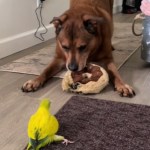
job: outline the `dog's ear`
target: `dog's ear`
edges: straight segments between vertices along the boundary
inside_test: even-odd
[[[88,32],[92,34],[96,34],[97,32],[97,27],[98,25],[103,23],[104,21],[105,20],[101,17],[97,17],[89,15],[83,15],[83,22],[85,27]]]
[[[56,34],[58,35],[62,27],[63,21],[64,23],[67,18],[67,15],[65,14],[59,17],[54,17],[50,23],[50,24],[53,23],[56,29]]]

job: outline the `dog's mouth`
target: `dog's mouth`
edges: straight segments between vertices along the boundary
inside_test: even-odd
[[[78,70],[70,70],[68,67],[67,69],[72,72],[78,74],[85,72],[87,72],[88,69],[90,64],[86,64],[83,68],[78,68]]]
[[[82,68],[77,65],[75,65],[71,66],[67,65],[67,70],[72,71],[70,72],[74,72],[78,74],[79,73],[80,75],[81,72],[85,72],[87,70],[88,66],[88,64],[87,64],[83,67]]]

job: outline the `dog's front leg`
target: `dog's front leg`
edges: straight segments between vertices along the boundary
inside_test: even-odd
[[[127,97],[131,97],[135,96],[135,93],[132,87],[127,84],[125,84],[120,75],[114,63],[113,62],[109,62],[108,64],[107,62],[107,66],[106,64],[108,72],[113,83],[115,88],[115,90],[117,90],[121,96]]]
[[[32,80],[29,80],[23,84],[22,89],[23,92],[30,92],[35,91],[39,88],[44,85],[44,84],[49,78],[53,76],[57,73],[61,71],[65,66],[65,63],[63,59],[59,58],[54,58],[54,59],[47,68],[43,71],[41,75],[40,75],[36,78]]]

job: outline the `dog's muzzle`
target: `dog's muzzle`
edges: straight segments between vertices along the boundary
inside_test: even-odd
[[[71,71],[78,71],[78,64],[75,62],[73,62],[68,65],[68,69]]]

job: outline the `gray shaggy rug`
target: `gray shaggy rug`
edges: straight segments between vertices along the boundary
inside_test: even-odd
[[[66,146],[60,143],[53,143],[42,149],[43,150],[150,150],[150,107],[148,106],[132,104],[123,103],[104,100],[93,99],[85,97],[77,96],[73,96],[68,102],[56,115],[57,119],[58,119],[60,124],[60,128],[58,134],[62,135],[71,140],[73,140],[76,142],[74,144],[70,144]]]

